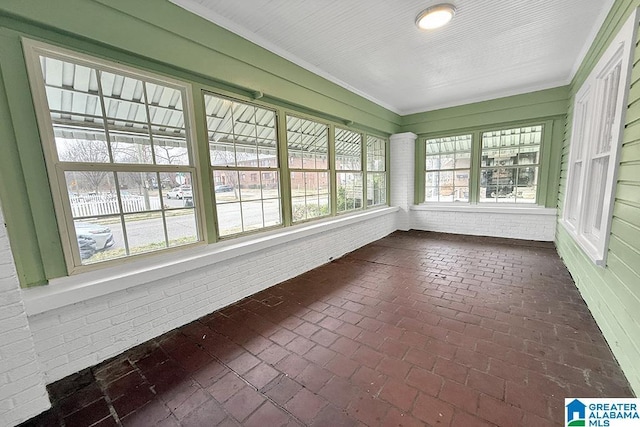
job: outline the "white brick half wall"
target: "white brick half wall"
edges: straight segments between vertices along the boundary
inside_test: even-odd
[[[18,424],[32,417],[49,408],[50,404],[36,352],[23,301],[1,209],[0,207],[0,426],[10,426]]]
[[[496,207],[448,206],[436,206],[418,205],[411,208],[411,221],[413,229],[448,233],[510,238],[540,241],[553,241],[555,237],[556,225],[556,209],[535,207],[510,207],[502,206]]]
[[[117,355],[130,348],[264,289],[317,267],[395,231],[397,208],[384,208],[378,210],[329,220],[258,235],[248,239],[241,239],[207,246],[194,252],[198,255],[175,262],[175,272],[166,274],[167,266],[148,267],[149,274],[129,274],[100,279],[98,284],[89,272],[69,279],[71,283],[52,283],[48,286],[25,291],[25,298],[36,349],[48,383],[52,382]],[[152,277],[144,283],[138,283],[141,277]],[[157,277],[159,271],[167,277]]]

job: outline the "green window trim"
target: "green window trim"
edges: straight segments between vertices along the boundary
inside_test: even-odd
[[[473,128],[469,128],[438,132],[431,134],[427,133],[419,135],[416,141],[415,154],[416,170],[414,195],[416,204],[438,204],[443,202],[426,202],[426,176],[427,170],[426,159],[427,155],[426,141],[431,139],[452,138],[463,135],[471,135],[471,164],[469,182],[469,202],[450,202],[454,204],[493,206],[493,203],[480,202],[480,193],[482,146],[482,136],[486,133],[527,127],[542,126],[542,140],[540,144],[539,161],[536,166],[539,168],[536,192],[536,202],[531,204],[535,206],[556,207],[555,195],[559,179],[559,165],[562,147],[562,123],[563,117],[546,117],[515,122],[499,123]],[[494,206],[513,206],[516,203],[498,203]]]
[[[192,99],[189,112],[195,124],[191,125],[191,132],[195,135],[193,151],[194,187],[199,189],[194,196],[199,202],[197,206],[203,244],[211,244],[219,240],[214,191],[215,185],[211,176],[204,171],[210,171],[207,142],[207,131],[203,93],[211,93],[215,95],[231,97],[243,102],[250,102],[275,110],[280,151],[281,197],[282,227],[293,225],[291,210],[291,192],[290,185],[284,185],[284,177],[288,176],[289,170],[286,160],[288,154],[286,148],[286,114],[305,117],[324,123],[329,127],[330,178],[332,191],[331,206],[336,207],[335,177],[335,140],[332,135],[336,127],[358,133],[364,142],[370,135],[384,142],[385,168],[376,174],[384,174],[384,182],[389,183],[389,143],[388,138],[370,130],[366,125],[353,124],[350,120],[344,120],[338,123],[326,119],[327,114],[320,112],[308,114],[303,107],[284,107],[276,100],[264,102],[228,89],[221,89],[219,84],[206,83],[183,72],[174,72],[164,67],[159,73],[168,79],[174,79],[185,84],[186,90],[184,97]],[[22,286],[32,286],[47,283],[48,279],[66,276],[80,271],[68,267],[67,262],[68,257],[63,256],[62,250],[55,250],[56,256],[52,256],[44,251],[25,250],[28,244],[18,244],[14,252]],[[57,223],[54,216],[46,214],[47,210],[42,211],[42,218],[34,217],[34,226],[27,226],[27,230],[39,229],[43,221]],[[123,66],[145,75],[158,73],[154,68],[147,65]],[[56,227],[50,229],[53,233],[47,241],[58,248],[63,238]],[[101,55],[79,54],[107,63],[114,63],[117,68],[121,65],[111,59],[100,59]],[[366,146],[363,142],[361,167],[364,181],[366,177],[365,164]],[[361,209],[372,208],[388,204],[389,196],[389,185],[385,189],[386,196],[384,204],[366,205]],[[40,188],[38,192],[43,196],[37,199],[50,200],[51,190]],[[6,100],[7,111],[14,107],[15,95]],[[88,271],[99,268],[108,267],[108,263],[100,263],[82,271]],[[12,215],[11,208],[7,209],[5,202],[6,219],[10,219]],[[67,48],[61,48],[47,44],[53,50],[67,51]],[[15,236],[13,223],[9,229],[10,236]],[[115,263],[128,262],[128,258],[119,258]],[[18,59],[24,59],[23,52],[19,50]],[[27,106],[33,109],[33,101],[28,101]],[[366,197],[366,186],[363,185],[363,198]],[[328,216],[336,216],[335,207]],[[36,151],[43,150],[40,141]],[[23,178],[28,172],[17,173]],[[42,242],[38,241],[37,246],[43,249]],[[51,207],[51,212],[58,212],[57,208]],[[162,251],[171,251],[180,249],[170,248]],[[33,123],[39,123],[34,114]],[[36,234],[31,241],[41,237]],[[70,49],[70,53],[78,53]],[[32,197],[29,202],[33,205]]]

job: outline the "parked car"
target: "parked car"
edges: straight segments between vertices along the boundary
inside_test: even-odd
[[[74,224],[79,246],[82,254],[82,249],[81,242],[88,254],[90,246],[95,248],[94,252],[107,249],[114,245],[115,243],[112,232],[108,227],[101,225],[78,221],[74,222]],[[93,246],[92,246],[90,241],[88,239],[93,240]]]
[[[230,192],[234,190],[234,187],[231,185],[226,185],[222,184],[224,185],[216,185],[215,188],[215,192],[218,193],[226,192]]]
[[[169,199],[175,198],[176,199],[182,199],[186,197],[192,197],[192,190],[191,186],[184,185],[182,186],[173,188],[172,190],[166,193],[166,197]]]
[[[77,235],[77,239],[80,255],[81,260],[87,259],[94,255],[96,251],[96,241],[92,238],[88,236],[84,235]]]

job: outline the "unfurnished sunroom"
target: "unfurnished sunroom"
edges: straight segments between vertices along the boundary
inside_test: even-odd
[[[636,1],[561,1],[552,5],[457,1],[448,26],[426,31],[416,28],[416,15],[436,3],[295,5],[289,2],[151,1],[58,0],[44,4],[10,0],[0,6],[1,215],[6,226],[0,232],[0,388],[2,424],[35,423],[145,425],[235,424],[374,425],[500,425],[555,424],[564,412],[564,397],[631,397],[638,389],[640,282],[640,177]]]

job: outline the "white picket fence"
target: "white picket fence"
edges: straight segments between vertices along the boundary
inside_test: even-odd
[[[82,196],[71,196],[70,201],[73,217],[83,217],[101,215],[118,214],[120,211],[116,197],[107,197],[99,195],[84,195]],[[158,197],[149,197],[149,206],[145,206],[145,201],[143,196],[138,196],[128,195],[122,197],[122,206],[124,212],[137,212],[149,210],[149,209],[156,210],[161,208],[161,204]]]

